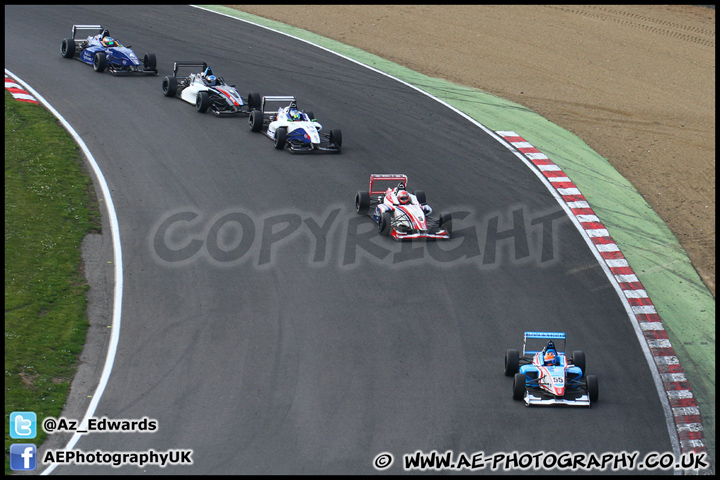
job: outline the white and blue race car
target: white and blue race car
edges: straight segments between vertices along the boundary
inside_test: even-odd
[[[263,96],[260,108],[251,112],[249,119],[250,128],[252,132],[261,132],[274,141],[275,148],[281,150],[288,147],[291,152],[308,152],[319,151],[340,153],[342,144],[342,134],[340,129],[332,129],[327,132],[323,131],[323,127],[317,120],[311,111],[298,110],[296,98],[292,96]]]
[[[173,75],[164,77],[162,84],[163,94],[168,97],[178,97],[184,101],[195,106],[198,112],[203,113],[210,111],[219,116],[228,115],[244,114],[248,115],[255,109],[260,107],[260,101],[261,97],[259,93],[250,93],[247,98],[243,98],[234,85],[227,84],[222,77],[215,76],[212,68],[208,66],[206,62],[186,62],[176,61],[173,67]],[[196,73],[192,73],[179,75],[180,68],[184,70],[189,68],[196,68],[200,70]]]
[[[123,45],[117,40],[111,37],[109,31],[100,25],[72,25],[72,37],[63,39],[61,46],[61,55],[65,58],[78,60],[93,67],[95,71],[100,73],[106,70],[114,74],[134,74],[157,75],[158,71],[156,67],[157,63],[155,55],[151,53],[145,53],[142,63],[130,47]]]
[[[518,350],[508,349],[505,356],[505,376],[514,376],[513,387],[513,400],[524,400],[526,406],[535,405],[554,405],[589,406],[598,400],[598,381],[596,375],[585,375],[585,354],[581,351],[574,351],[569,359],[565,353],[566,334],[562,332],[525,332],[522,356]],[[531,344],[538,345],[538,341],[546,344],[540,351]]]

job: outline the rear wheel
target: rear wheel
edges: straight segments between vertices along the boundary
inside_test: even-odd
[[[311,121],[315,119],[314,114],[312,111],[306,111],[308,112],[304,112],[308,117]]]
[[[287,134],[287,128],[278,128],[275,133],[275,137],[274,141],[276,150],[277,149],[281,150],[285,147]]]
[[[514,349],[507,349],[505,357],[505,376],[512,376],[519,372],[519,351]]]
[[[75,44],[73,39],[67,39],[67,38],[62,41],[61,48],[61,55],[65,58],[73,58],[75,53]]]
[[[413,193],[416,197],[418,202],[422,205],[423,205],[427,204],[425,191],[420,190],[418,190]]]
[[[332,129],[329,134],[329,143],[333,145],[336,145],[338,148],[342,146],[342,134],[340,129]]]
[[[101,73],[105,70],[107,64],[107,60],[105,52],[96,52],[93,61],[93,67],[96,72]]]
[[[572,362],[573,364],[581,369],[584,376],[586,367],[585,355],[583,351],[573,351],[572,356]]]
[[[145,70],[156,70],[156,64],[157,66],[156,58],[155,54],[150,53],[150,54],[145,53],[144,58],[144,66]]]
[[[369,192],[365,191],[359,191],[356,195],[355,204],[356,212],[359,214],[367,214],[369,210],[370,202],[370,197]]]
[[[392,219],[392,214],[386,211],[381,214],[378,225],[379,232],[381,236],[387,236],[390,234]]]
[[[199,91],[196,97],[196,108],[199,113],[205,113],[209,107],[210,103],[210,99],[209,95],[207,91]]]
[[[599,387],[597,377],[594,375],[588,375],[586,378],[586,382],[589,398],[591,402],[597,402],[599,395]]]
[[[256,93],[250,93],[248,96],[248,106],[251,111],[255,109],[259,109],[261,106],[261,98],[260,94],[255,92]]]
[[[526,377],[524,373],[517,373],[514,375],[513,386],[513,400],[521,400],[524,398],[526,390]]]
[[[173,97],[177,94],[177,86],[178,86],[176,77],[168,77],[166,76],[163,80],[162,87],[164,96]]]

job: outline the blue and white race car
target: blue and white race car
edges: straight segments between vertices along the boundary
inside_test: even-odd
[[[517,350],[507,349],[505,357],[505,376],[514,376],[513,387],[513,399],[525,401],[526,406],[535,405],[556,405],[589,406],[598,400],[598,381],[596,375],[585,375],[585,354],[581,351],[573,351],[571,357],[567,358],[565,351],[566,334],[562,332],[525,332],[522,356]],[[528,344],[528,339],[534,344],[547,342],[542,350]]]
[[[296,98],[292,96],[263,96],[259,110],[253,110],[249,116],[250,131],[262,133],[274,141],[275,148],[281,150],[288,147],[291,152],[312,152],[319,151],[340,153],[342,144],[342,134],[340,129],[332,129],[328,131],[323,131],[323,126],[314,118],[314,114],[310,111],[298,110]]]
[[[123,45],[117,40],[111,37],[108,30],[99,25],[73,25],[72,32],[72,37],[63,39],[61,46],[61,55],[65,58],[74,58],[93,67],[99,73],[107,70],[114,74],[133,74],[158,75],[157,67],[156,55],[145,53],[142,64],[131,48]]]

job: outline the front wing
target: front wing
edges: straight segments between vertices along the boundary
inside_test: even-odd
[[[396,240],[403,241],[401,240],[420,239],[449,239],[450,237],[447,231],[441,230],[435,233],[408,233],[397,231],[394,227],[389,234]]]
[[[527,389],[523,399],[526,405],[526,406],[539,405],[554,405],[581,406],[590,407],[591,404],[589,396],[587,392],[579,392],[575,394],[571,393],[567,393],[564,397],[556,397],[540,391]]]

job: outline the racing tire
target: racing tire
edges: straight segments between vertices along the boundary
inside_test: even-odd
[[[329,143],[338,147],[339,149],[342,145],[342,133],[340,129],[332,129],[329,134]]]
[[[61,55],[65,58],[73,58],[75,53],[75,43],[73,39],[69,39],[65,38],[67,39],[63,39],[61,46]]]
[[[157,70],[157,63],[155,54],[150,53],[150,54],[145,53],[143,62],[144,66],[145,71],[146,70],[150,70],[154,71]]]
[[[357,214],[367,214],[369,210],[370,202],[370,197],[369,192],[365,191],[359,191],[356,195],[355,202],[355,206]]]
[[[427,204],[425,191],[420,190],[418,190],[414,192],[415,197],[416,195],[417,200],[421,205],[425,205]]]
[[[452,218],[451,213],[446,212],[442,212],[439,221],[438,226],[446,231],[450,236],[452,233]]]
[[[315,119],[314,114],[312,111],[309,111],[305,112],[304,110],[304,112],[312,122]]]
[[[260,132],[262,128],[263,124],[263,113],[259,110],[252,110],[248,119],[251,131],[254,132]]]
[[[379,234],[382,236],[389,236],[391,230],[392,216],[393,215],[389,212],[386,211],[381,214],[378,225]]]
[[[513,383],[513,400],[523,400],[526,392],[526,374],[517,372],[514,376]]]
[[[176,95],[178,86],[177,77],[170,77],[166,76],[163,80],[162,87],[164,95],[168,97],[173,97]]]
[[[506,376],[512,376],[519,372],[519,351],[514,349],[507,349],[505,356],[505,365],[504,370]]]
[[[275,148],[280,150],[284,149],[286,143],[287,133],[287,128],[280,128],[276,129],[274,141]]]
[[[255,92],[254,93],[250,93],[248,96],[248,106],[251,111],[257,109],[261,107],[262,98],[259,93]]]
[[[581,368],[583,375],[585,375],[586,365],[585,355],[583,351],[573,351],[572,356],[572,362],[575,366]]]
[[[597,377],[594,375],[588,375],[586,378],[586,384],[590,402],[597,402],[599,395],[599,387]]]
[[[210,97],[207,91],[199,91],[196,97],[196,108],[199,113],[204,113],[208,110],[210,103]]]
[[[96,72],[101,73],[105,70],[107,63],[107,58],[105,52],[96,52],[93,61],[93,67]]]

